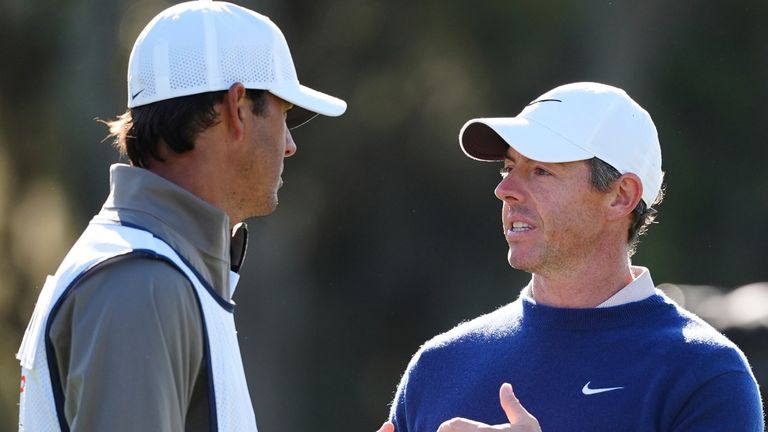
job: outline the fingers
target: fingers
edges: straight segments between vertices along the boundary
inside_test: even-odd
[[[518,426],[523,428],[515,430],[537,431],[541,431],[539,424],[536,418],[525,409],[515,395],[513,391],[512,386],[508,383],[504,383],[501,387],[499,392],[501,405],[509,421],[512,426]]]
[[[536,418],[525,409],[515,395],[510,384],[506,383],[501,386],[499,393],[501,406],[509,421],[508,424],[491,425],[463,418],[454,418],[441,424],[436,432],[487,432],[496,431],[519,432],[541,432],[540,426]]]
[[[500,400],[502,408],[511,424],[515,424],[528,413],[522,406],[517,398],[514,394],[512,387],[509,383],[504,383],[500,389]]]
[[[504,430],[499,428],[503,426],[501,425],[496,427],[475,421],[463,418],[457,418],[459,417],[443,422],[437,430],[437,432],[489,432],[495,430]]]
[[[377,432],[395,432],[394,424],[388,421],[384,423]]]

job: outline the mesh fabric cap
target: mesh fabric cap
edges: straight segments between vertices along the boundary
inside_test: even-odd
[[[288,45],[281,31],[269,18],[231,3],[206,0],[200,0],[177,4],[161,12],[146,26],[137,39],[130,56],[128,70],[128,107],[132,108],[171,98],[227,89],[236,82],[242,83],[246,88],[267,90],[298,107],[289,116],[289,126],[295,127],[319,114],[338,117],[346,110],[346,103],[338,98],[307,88],[299,83]]]

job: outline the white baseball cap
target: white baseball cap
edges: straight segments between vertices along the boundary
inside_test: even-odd
[[[317,91],[300,84],[285,37],[277,26],[267,17],[245,8],[227,2],[206,0],[198,0],[177,4],[163,11],[150,21],[136,40],[129,58],[128,73],[128,107],[132,108],[172,98],[214,91],[227,90],[232,84],[239,82],[249,89],[263,89],[293,104],[294,108],[289,111],[287,122],[289,127],[297,127],[319,114],[336,117],[344,113],[347,104],[342,100]]]
[[[549,91],[530,103],[516,117],[472,119],[463,126],[459,134],[459,142],[465,154],[471,158],[483,161],[502,161],[509,146],[527,158],[543,162],[557,163],[584,160],[596,157],[611,165],[622,174],[633,173],[640,178],[643,188],[642,200],[650,207],[655,201],[662,187],[661,152],[656,129],[650,115],[621,89],[603,84],[583,82],[564,85]]]

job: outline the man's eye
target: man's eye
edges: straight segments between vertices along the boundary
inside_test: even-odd
[[[505,166],[500,169],[500,174],[502,178],[506,177],[509,174],[512,169],[512,167],[509,167]]]
[[[551,173],[543,168],[537,167],[535,170],[536,175],[540,175],[545,176],[551,175]]]

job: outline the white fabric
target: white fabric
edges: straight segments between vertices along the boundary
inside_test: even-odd
[[[77,277],[99,263],[116,256],[140,249],[152,251],[173,261],[185,274],[192,283],[202,307],[210,363],[213,374],[213,386],[209,393],[215,396],[215,409],[219,431],[257,431],[256,422],[246,382],[232,313],[222,307],[191,270],[168,245],[145,231],[102,222],[94,219],[67,255],[54,276],[49,276],[42,290],[17,356],[22,366],[19,431],[49,432],[60,431],[45,347],[45,328],[52,309],[67,288]],[[231,277],[235,284],[238,277]]]
[[[479,142],[471,130],[479,126],[490,128],[508,145],[527,158],[542,162],[558,163],[582,160],[597,157],[612,166],[622,174],[633,173],[640,178],[643,188],[642,198],[648,207],[653,205],[660,191],[663,179],[661,150],[656,129],[650,115],[621,89],[603,84],[587,82],[580,82],[560,86],[544,94],[529,104],[516,117],[472,119],[463,126],[458,137],[463,150],[471,158],[482,160],[502,160],[504,152],[488,159],[488,155],[476,152],[476,148],[488,144]]]
[[[632,266],[631,270],[635,279],[604,302],[597,306],[599,308],[616,306],[643,300],[655,294],[656,292],[655,286],[651,278],[650,272],[647,268],[638,266]]]
[[[137,38],[130,55],[128,69],[128,107],[132,108],[171,98],[227,89],[236,82],[242,83],[246,88],[267,90],[287,101],[308,111],[329,116],[340,116],[346,109],[346,103],[342,100],[300,85],[286,39],[278,27],[267,17],[245,8],[222,1],[189,1],[171,6],[152,19]]]
[[[597,308],[611,307],[643,300],[648,298],[656,293],[656,289],[650,273],[649,269],[639,266],[631,266],[631,270],[633,275],[633,281],[596,307]],[[531,294],[531,285],[533,281],[532,279],[521,292],[521,296],[534,303],[536,303]]]

